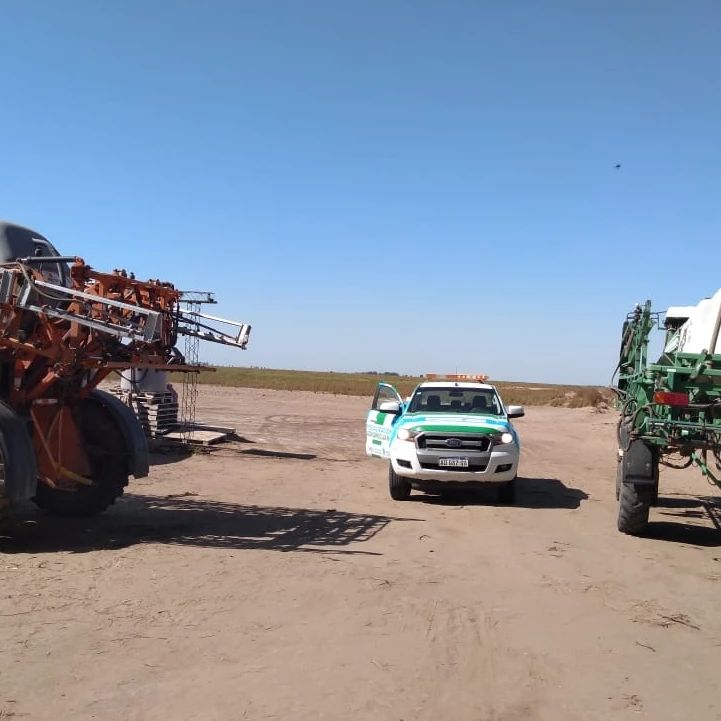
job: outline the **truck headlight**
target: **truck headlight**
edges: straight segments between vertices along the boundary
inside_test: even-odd
[[[397,439],[404,441],[410,441],[414,439],[418,435],[419,431],[412,430],[405,428],[400,428],[397,434]]]
[[[501,434],[500,439],[500,444],[508,444],[513,443],[514,439],[513,435],[509,432],[505,432]]]

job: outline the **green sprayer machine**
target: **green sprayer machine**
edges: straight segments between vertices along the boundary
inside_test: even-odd
[[[619,502],[618,529],[627,534],[642,535],[648,527],[649,509],[658,499],[659,465],[682,469],[695,464],[711,485],[721,486],[721,289],[714,296],[694,306],[669,308],[665,314],[652,312],[650,300],[628,315],[623,327],[616,392],[619,411],[616,492]],[[666,331],[663,351],[655,364],[647,361],[650,332],[658,328]]]

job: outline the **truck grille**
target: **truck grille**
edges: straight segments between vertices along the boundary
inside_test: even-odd
[[[468,453],[469,452],[484,452],[488,450],[490,445],[490,440],[488,436],[480,434],[468,434],[436,433],[423,433],[417,439],[417,445],[419,449],[439,451],[447,451]]]

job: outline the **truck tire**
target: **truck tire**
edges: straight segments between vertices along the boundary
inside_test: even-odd
[[[91,475],[92,485],[77,485],[71,489],[53,488],[40,480],[33,501],[37,506],[53,515],[83,517],[100,514],[116,501],[123,493],[129,477],[130,451],[124,434],[111,409],[101,402],[101,398],[91,396],[80,402],[74,414],[85,445],[92,470]]]
[[[499,502],[508,505],[514,505],[516,502],[516,477],[499,487],[498,492],[498,496]]]
[[[642,486],[622,483],[620,489],[619,508],[617,526],[619,531],[626,534],[635,536],[643,534],[647,530],[650,508],[654,495],[654,486]],[[657,485],[655,491],[657,492]]]
[[[389,491],[392,499],[398,501],[404,501],[409,499],[411,492],[411,485],[406,479],[396,474],[393,469],[392,464],[389,464]]]

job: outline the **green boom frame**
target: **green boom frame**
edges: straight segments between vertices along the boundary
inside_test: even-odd
[[[710,481],[721,487],[721,355],[708,352],[696,353],[677,352],[678,338],[683,319],[668,318],[663,325],[666,335],[663,353],[656,363],[648,363],[649,336],[653,330],[662,327],[660,313],[653,312],[649,300],[628,315],[623,326],[617,385],[618,407],[621,413],[618,429],[619,449],[619,467],[617,477],[617,494],[621,503],[618,529],[635,535],[646,529],[649,505],[654,502],[658,487],[658,463],[680,469],[695,464]],[[715,348],[721,324],[720,312],[708,347]]]

